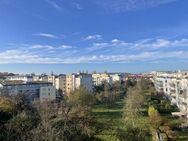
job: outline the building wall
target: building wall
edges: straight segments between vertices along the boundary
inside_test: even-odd
[[[55,86],[57,90],[61,90],[64,94],[66,91],[66,76],[60,76],[56,78],[55,81]]]
[[[113,83],[119,81],[121,81],[121,78],[119,74],[114,74],[109,76],[111,77]]]
[[[44,97],[40,97],[41,92],[41,88],[47,88],[51,89],[50,94],[50,100],[53,99],[54,99],[54,92],[55,94],[57,93],[53,91],[55,90],[55,87],[50,83],[44,83],[40,82],[42,83],[31,83],[15,84],[1,84],[1,89],[4,95],[5,94],[6,94],[14,97],[15,95],[20,94],[25,94],[27,97],[29,101],[41,100]]]
[[[19,75],[15,76],[11,76],[7,77],[7,80],[14,81],[16,80],[17,81],[21,80],[20,81],[28,82],[32,82],[33,80],[34,79],[30,76],[24,76]]]
[[[73,90],[74,92],[75,81],[74,83],[75,79],[74,81],[74,75],[70,74],[72,75],[66,75],[66,94],[69,95]]]
[[[187,73],[176,72],[178,73],[170,74],[159,74],[154,77],[154,82],[153,80],[156,90],[159,92],[163,92],[171,102],[173,104],[177,106],[183,114],[187,115],[188,118],[188,80]]]
[[[102,84],[104,82],[108,82],[106,83],[112,84],[113,82],[112,78],[109,74],[105,73],[101,73],[103,74],[92,74],[93,82],[93,84],[97,86]],[[115,80],[115,77],[114,78]]]
[[[93,90],[93,88],[92,75],[88,74],[73,74],[69,75],[66,75],[66,94],[68,95],[76,89],[82,86],[83,87],[87,89],[88,91],[92,92]]]
[[[54,86],[42,86],[44,87],[40,87],[40,92],[39,97],[40,95],[40,101],[49,101],[57,99],[56,98],[56,91]]]
[[[92,92],[93,90],[93,88],[92,75],[88,74],[81,74],[83,75],[78,75],[74,78],[76,78],[76,82],[75,85],[76,83],[76,88],[83,87],[89,91]]]
[[[54,87],[55,85],[55,78],[57,78],[53,75],[49,75],[51,76],[48,76],[48,82],[52,83]]]

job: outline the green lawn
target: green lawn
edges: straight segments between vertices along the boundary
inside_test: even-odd
[[[123,100],[116,102],[112,107],[108,107],[104,105],[96,105],[93,111],[93,112],[98,120],[98,121],[103,123],[104,124],[108,126],[108,128],[104,130],[101,134],[97,135],[98,139],[104,141],[119,141],[117,137],[115,135],[117,129],[125,127],[123,125],[123,121],[122,117],[124,102]]]
[[[125,129],[125,127],[123,122],[122,113],[123,115],[124,100],[123,100],[116,102],[116,104],[114,106],[110,107],[108,107],[104,105],[96,105],[94,109],[93,108],[93,112],[96,117],[98,121],[108,126],[108,128],[103,131],[103,132],[96,136],[100,141],[119,141],[118,137],[116,137],[116,133],[119,132],[119,129]],[[171,117],[173,116],[169,113],[164,113],[166,114],[161,114],[162,119],[164,120],[171,125],[171,126],[176,127],[181,123],[182,123],[182,120],[177,118]],[[150,126],[149,122],[149,118],[147,114],[147,106],[146,106],[142,108],[143,117],[139,119],[141,120],[140,122],[142,127],[145,126],[147,127]],[[188,132],[178,131],[176,131],[177,141],[188,141]]]

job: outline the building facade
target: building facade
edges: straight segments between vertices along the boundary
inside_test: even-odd
[[[176,105],[180,110],[181,114],[187,116],[188,118],[188,77],[187,72],[178,72],[174,73],[163,73],[157,74],[155,75],[153,80],[155,87],[158,92],[164,93],[165,96],[170,100],[172,104]]]
[[[91,74],[79,73],[78,74],[74,74],[66,75],[66,94],[68,95],[76,89],[80,88],[78,87],[83,87],[87,90],[91,92],[93,91],[93,87],[92,76]]]
[[[53,83],[43,82],[26,82],[26,83],[22,81],[5,81],[0,83],[0,90],[2,94],[13,96],[13,97],[18,94],[22,94],[26,95],[29,101],[33,101],[40,100],[42,101],[47,99],[50,100],[55,100],[56,98],[56,94],[55,87],[51,84]],[[43,90],[45,89],[48,89],[48,91]]]
[[[14,76],[9,76],[5,79],[8,81],[19,81],[28,82],[32,82],[33,81],[33,77],[32,76],[20,75],[16,75]]]
[[[100,85],[105,82],[109,83],[110,84],[114,83],[113,82],[112,78],[109,74],[105,73],[100,73],[102,74],[99,73],[95,73],[97,74],[92,74],[93,84],[96,86]]]
[[[55,79],[55,88],[59,91],[61,91],[61,94],[65,94],[66,92],[66,75],[61,75],[56,78]]]

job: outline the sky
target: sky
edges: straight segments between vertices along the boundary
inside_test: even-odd
[[[0,0],[0,72],[6,71],[20,73],[29,73],[33,72],[38,73],[49,73],[52,71],[56,73],[68,73],[82,71],[96,71],[101,72],[105,71],[112,72],[146,72],[155,70],[159,71],[172,70],[188,70],[188,0],[26,0]]]

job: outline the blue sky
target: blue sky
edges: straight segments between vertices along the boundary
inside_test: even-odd
[[[34,72],[39,73],[44,72],[48,73],[52,71],[59,73],[63,73],[76,72],[80,70],[86,70],[90,71],[95,70],[99,71],[134,72],[142,72],[156,70],[167,70],[188,69],[188,0],[94,0],[13,0],[0,0],[0,71],[5,71],[26,73]]]

